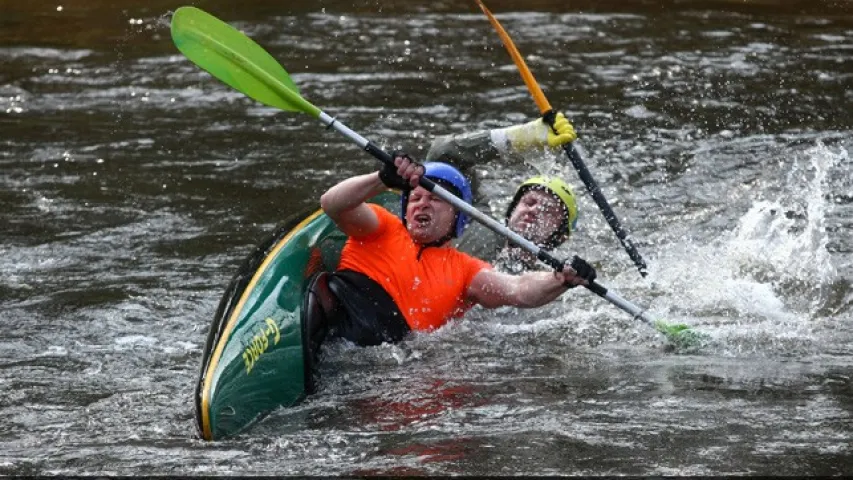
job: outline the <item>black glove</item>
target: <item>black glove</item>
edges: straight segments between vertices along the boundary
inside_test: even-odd
[[[397,173],[397,167],[392,163],[385,163],[379,173],[379,178],[387,187],[399,189],[403,191],[408,191],[412,190],[411,184]],[[395,159],[401,157],[405,158],[421,167],[421,165],[413,160],[409,155],[400,151],[395,151],[391,153],[392,159]]]
[[[577,273],[575,274],[591,283],[597,276],[596,271],[588,262],[577,256],[573,256],[571,262],[570,267]],[[570,285],[569,288],[572,288],[578,285]]]

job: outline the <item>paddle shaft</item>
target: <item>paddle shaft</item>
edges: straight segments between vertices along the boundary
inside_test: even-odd
[[[630,239],[577,151],[572,144],[568,143],[563,146],[564,151],[608,223],[616,235],[643,277],[647,276],[647,265]],[[541,88],[509,35],[496,18],[481,0],[475,0],[499,35],[510,56],[516,65],[523,80],[541,113],[545,122],[556,132],[554,125],[556,114]]]
[[[639,270],[640,274],[644,277],[648,274],[646,263],[631,240],[591,174],[580,155],[572,143],[563,145],[563,149],[573,166],[607,222],[618,238],[626,251]],[[543,115],[543,119],[553,128],[556,114],[555,110],[549,110]]]
[[[524,238],[501,223],[486,215],[428,178],[421,176],[418,185],[454,206],[458,210],[464,212],[491,230],[507,239],[532,254],[538,259],[558,271],[562,271],[566,263],[554,257],[534,243]],[[358,145],[364,150],[385,164],[393,165],[394,160],[390,154],[351,129],[341,122],[320,110],[318,118],[327,128],[332,128]],[[651,325],[655,321],[645,313],[645,309],[640,308],[599,283],[593,281],[586,285],[589,290],[610,302],[622,310]]]

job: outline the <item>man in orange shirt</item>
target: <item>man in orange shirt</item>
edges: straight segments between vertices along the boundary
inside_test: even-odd
[[[587,283],[595,278],[595,269],[578,257],[561,272],[530,272],[518,275],[497,272],[487,263],[458,251],[449,245],[451,239],[461,234],[469,220],[464,213],[457,213],[451,205],[418,185],[419,177],[426,176],[470,204],[472,191],[465,177],[450,165],[434,161],[421,166],[405,155],[395,155],[394,167],[386,166],[380,171],[349,178],[330,188],[321,198],[322,209],[348,237],[337,272],[328,275],[327,286],[341,304],[328,314],[330,332],[364,346],[401,340],[410,330],[434,330],[476,304],[491,308],[507,305],[528,308],[538,307],[556,299],[569,288]],[[379,206],[365,202],[388,187],[404,190],[401,219]]]

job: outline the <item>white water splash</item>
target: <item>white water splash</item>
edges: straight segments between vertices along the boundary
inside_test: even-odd
[[[827,290],[838,275],[827,248],[828,238],[825,228],[825,216],[830,205],[825,196],[829,171],[848,157],[845,150],[834,152],[819,143],[801,155],[789,173],[781,192],[773,199],[756,199],[754,204],[738,221],[735,230],[704,245],[693,239],[686,239],[664,249],[666,257],[654,263],[662,268],[651,273],[654,288],[679,294],[659,297],[670,313],[690,318],[686,323],[707,325],[716,324],[734,336],[746,333],[763,344],[766,339],[775,344],[808,342],[811,335],[811,322],[827,298]]]
[[[823,288],[836,279],[837,273],[826,247],[829,241],[825,226],[825,218],[829,205],[825,198],[827,176],[832,168],[848,156],[845,150],[835,153],[819,143],[814,147],[805,152],[809,164],[803,169],[796,160],[788,176],[786,192],[774,201],[759,201],[741,218],[733,240],[729,242],[729,262],[754,279],[770,281],[776,291],[796,290],[802,294],[811,296],[810,307],[817,308],[816,302],[824,297]]]

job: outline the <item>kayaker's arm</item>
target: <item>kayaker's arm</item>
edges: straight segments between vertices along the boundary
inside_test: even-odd
[[[337,184],[325,192],[320,199],[321,207],[325,212],[346,235],[358,237],[365,236],[375,232],[379,227],[379,220],[375,213],[364,202],[388,188],[405,188],[410,189],[417,186],[424,169],[422,165],[414,161],[407,155],[401,152],[394,152],[394,165],[387,164],[380,171],[349,178]]]
[[[328,190],[321,196],[320,203],[323,210],[346,235],[358,237],[368,235],[376,231],[379,227],[379,219],[365,202],[370,198],[387,189],[379,178],[378,171],[346,179],[335,185]]]
[[[561,272],[530,272],[520,275],[512,275],[491,270],[482,270],[473,279],[467,293],[468,300],[488,308],[494,308],[507,305],[525,308],[535,308],[546,304],[556,299],[571,286],[585,284],[586,280],[579,276],[570,268],[566,268]]]
[[[491,141],[489,130],[483,130],[470,133],[438,136],[434,139],[425,157],[425,161],[442,161],[454,165],[470,177],[472,168],[491,162],[501,160],[501,153]],[[520,156],[512,155],[507,155],[506,161],[519,164],[523,161]]]
[[[509,127],[478,131],[460,134],[439,136],[434,139],[426,155],[426,161],[445,161],[454,165],[470,176],[470,170],[478,165],[498,160],[502,160],[520,164],[524,162],[524,155],[532,151],[539,151],[545,148],[555,149],[576,139],[576,134],[571,124],[562,113],[558,112],[555,123],[556,133],[541,118],[522,124]]]

